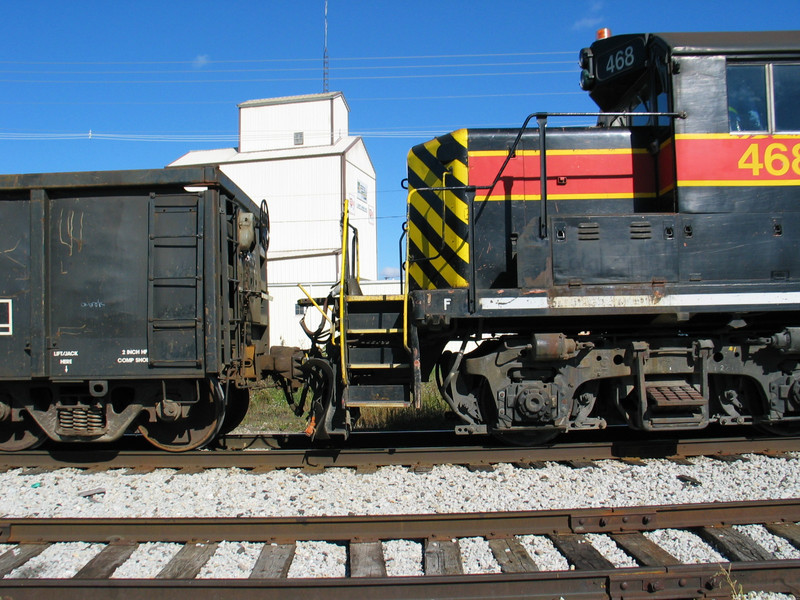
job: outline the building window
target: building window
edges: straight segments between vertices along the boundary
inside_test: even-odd
[[[295,305],[295,315],[297,316],[301,316],[305,315],[305,307],[298,303],[296,304]]]
[[[797,98],[800,94],[800,64],[728,64],[727,69],[727,85],[729,126],[731,132],[800,132],[800,114],[796,109]]]
[[[295,132],[294,135],[294,145],[298,146],[304,144],[304,136],[303,132]]]

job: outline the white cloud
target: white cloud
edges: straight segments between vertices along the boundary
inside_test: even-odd
[[[380,277],[383,279],[394,279],[400,277],[400,269],[396,267],[385,267],[381,270]]]
[[[199,55],[194,59],[193,63],[193,67],[197,69],[203,68],[205,66],[210,62],[208,55],[204,54],[205,55]]]
[[[585,17],[573,23],[572,29],[575,30],[588,29],[592,29],[598,27],[603,21],[602,17]]]

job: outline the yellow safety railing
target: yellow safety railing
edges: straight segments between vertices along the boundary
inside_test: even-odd
[[[339,308],[340,348],[341,367],[342,379],[345,386],[349,384],[347,368],[346,330],[345,319],[346,286],[347,280],[347,256],[349,228],[349,202],[346,197],[343,202],[342,219],[342,241],[341,262],[340,277]]]

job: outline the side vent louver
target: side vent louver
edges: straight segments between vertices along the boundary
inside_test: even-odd
[[[630,228],[630,239],[652,239],[652,225],[648,222],[642,221],[639,221],[631,223]]]
[[[578,239],[581,241],[596,240],[600,240],[599,228],[599,224],[590,222],[588,223],[580,223],[578,226]]]

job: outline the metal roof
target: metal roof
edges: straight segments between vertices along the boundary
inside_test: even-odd
[[[258,99],[246,101],[238,105],[238,108],[245,108],[297,103],[330,100],[341,97],[349,111],[349,108],[342,92],[330,92],[326,93],[299,95],[262,99]]]
[[[662,39],[671,49],[673,54],[739,54],[789,52],[800,52],[800,31],[760,31],[758,32],[687,32],[659,33],[653,34]]]
[[[342,155],[347,153],[358,144],[363,145],[363,139],[359,136],[344,136],[336,141],[333,145],[307,146],[247,152],[239,152],[237,148],[227,148],[207,150],[190,151],[166,166],[175,167],[203,165],[223,165],[228,164],[261,161],[295,159],[313,157]]]

